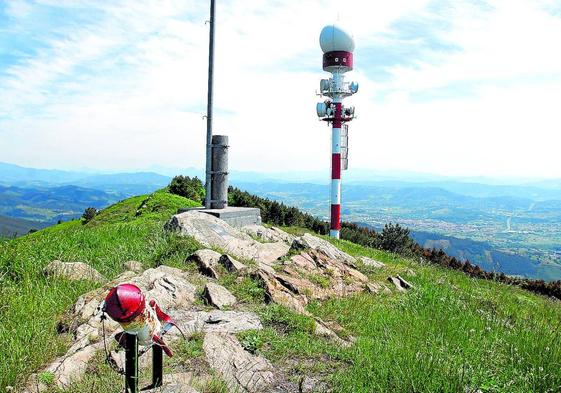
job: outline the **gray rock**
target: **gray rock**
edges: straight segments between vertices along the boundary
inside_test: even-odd
[[[384,268],[385,266],[385,264],[379,261],[374,260],[370,258],[364,256],[360,258],[362,262],[365,266],[367,266],[375,268]]]
[[[307,233],[302,236],[294,240],[293,247],[297,249],[310,248],[319,251],[323,253],[330,258],[338,260],[347,264],[353,267],[357,267],[355,265],[356,259],[350,255],[340,250],[327,241],[318,237],[312,235]]]
[[[377,294],[383,291],[383,286],[378,283],[367,283],[366,285],[368,290],[372,293]]]
[[[221,256],[218,252],[208,249],[202,249],[198,250],[188,257],[188,261],[194,261],[197,265],[201,273],[210,277],[218,279],[219,275],[215,268],[218,264],[219,260]]]
[[[148,269],[138,276],[129,281],[139,286],[145,294],[147,300],[154,298],[158,303],[162,309],[179,309],[191,306],[196,297],[196,287],[188,281],[188,274],[179,269],[161,265],[157,268]]]
[[[236,391],[252,393],[261,393],[270,390],[273,385],[275,380],[274,369],[270,362],[263,357],[254,355],[244,350],[234,335],[221,333],[207,333],[204,338],[203,349],[207,360],[209,364],[225,382],[229,390],[234,392]]]
[[[241,228],[242,231],[260,239],[270,242],[284,242],[289,245],[291,245],[295,239],[295,237],[285,232],[278,228],[274,227],[268,228],[261,225],[249,225]]]
[[[234,305],[238,300],[224,287],[216,283],[208,282],[205,286],[203,295],[208,302],[219,309]]]
[[[66,279],[75,281],[82,280],[88,280],[98,282],[102,282],[106,281],[105,279],[98,271],[87,264],[82,262],[63,262],[58,260],[54,260],[45,267],[44,272],[46,276],[66,278]]]
[[[390,276],[388,277],[388,281],[392,283],[396,288],[396,289],[401,292],[405,292],[407,289],[411,289],[415,287],[398,275],[396,277]]]
[[[314,334],[318,336],[326,338],[331,341],[343,347],[349,347],[353,343],[350,341],[346,341],[341,338],[319,318],[315,318],[315,322]]]
[[[261,243],[253,239],[247,234],[229,225],[225,222],[211,215],[195,211],[188,211],[183,213],[175,215],[166,224],[166,229],[180,233],[181,235],[190,236],[207,247],[213,247],[221,249],[226,253],[234,256],[238,258],[258,261],[268,263],[286,255],[290,248],[285,242],[265,243]]]
[[[247,270],[247,266],[230,256],[226,254],[220,257],[219,262],[222,265],[229,271],[231,272],[240,273]]]
[[[280,283],[275,277],[275,273],[260,269],[257,274],[263,284],[268,301],[280,304],[298,313],[305,315],[311,315],[304,309],[308,302],[306,296],[294,293]]]
[[[413,285],[408,282],[399,275],[396,276],[399,281],[401,286],[406,289],[413,289],[414,287]]]
[[[177,322],[181,329],[186,334],[214,332],[225,333],[231,333],[233,334],[248,330],[261,330],[263,327],[258,316],[252,312],[227,311],[215,310],[208,312],[203,311],[181,310],[173,310],[170,314]],[[179,334],[176,330],[172,330],[167,336],[178,336]]]

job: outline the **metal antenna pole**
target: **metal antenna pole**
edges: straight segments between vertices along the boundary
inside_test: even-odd
[[[212,123],[213,101],[213,80],[214,58],[214,43],[215,21],[215,0],[211,0],[210,5],[210,13],[209,52],[208,77],[207,117],[206,159],[206,184],[205,207],[209,210],[211,207],[211,189],[212,149]]]

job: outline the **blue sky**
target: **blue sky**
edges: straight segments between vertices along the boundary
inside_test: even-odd
[[[215,132],[231,135],[231,166],[237,170],[270,171],[322,170],[329,167],[330,130],[316,119],[315,108],[319,79],[329,76],[322,71],[318,36],[323,25],[336,21],[353,32],[356,41],[355,70],[347,77],[360,83],[359,93],[348,101],[357,107],[358,118],[350,125],[350,167],[380,170],[410,170],[450,175],[540,177],[561,177],[560,140],[561,55],[558,49],[561,32],[561,3],[557,1],[483,1],[471,0],[437,1],[413,0],[391,1],[264,1],[218,0],[216,57]],[[152,167],[203,167],[204,153],[207,51],[208,39],[208,3],[204,1],[159,1],[11,0],[0,2],[0,160],[28,166],[57,168],[142,169]]]

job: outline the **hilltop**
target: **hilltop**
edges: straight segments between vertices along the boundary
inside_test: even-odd
[[[242,308],[258,314],[264,329],[243,332],[237,336],[245,349],[264,357],[297,381],[303,376],[312,376],[335,391],[351,392],[392,391],[401,392],[420,391],[547,392],[561,389],[560,302],[516,287],[470,277],[461,272],[345,241],[337,241],[319,236],[354,257],[367,257],[385,264],[384,268],[374,268],[358,262],[356,267],[373,282],[386,282],[387,277],[399,274],[415,287],[411,290],[374,293],[362,292],[349,297],[310,302],[306,307],[307,315],[301,315],[283,306],[265,302],[265,289],[251,276],[239,276],[225,272],[215,281],[230,290],[238,299]],[[21,386],[31,373],[39,371],[56,357],[65,353],[72,338],[66,327],[72,306],[81,295],[99,286],[95,282],[47,278],[43,273],[44,267],[54,260],[87,262],[109,280],[125,271],[127,261],[137,260],[145,269],[165,265],[183,270],[187,279],[197,287],[195,306],[204,309],[200,276],[194,264],[186,262],[189,256],[203,247],[197,240],[164,230],[164,225],[179,208],[198,205],[193,201],[161,191],[152,194],[129,198],[104,209],[92,220],[85,224],[78,220],[67,222],[0,244],[0,295],[1,339],[0,391],[7,386]],[[88,392],[95,380],[95,390],[99,392],[117,392],[121,382],[119,377],[96,357],[85,380],[71,385],[64,392]],[[177,355],[168,365],[168,372],[195,369],[197,364],[205,364],[201,336],[194,336],[177,348]],[[340,337],[354,337],[356,341],[351,346],[342,346],[313,334],[317,318],[340,328]],[[226,391],[223,383],[215,375],[201,390],[207,392]],[[295,226],[282,228],[294,237],[311,230]],[[38,374],[48,384],[49,374]]]

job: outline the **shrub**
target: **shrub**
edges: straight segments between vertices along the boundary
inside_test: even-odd
[[[202,181],[196,177],[191,178],[191,177],[180,175],[174,177],[168,187],[170,193],[185,197],[194,201],[201,203],[205,196],[205,190]]]
[[[389,223],[385,225],[383,230],[379,236],[379,248],[384,250],[401,254],[409,254],[410,250],[414,243],[410,236],[410,232],[408,228],[402,227],[398,224]]]
[[[92,207],[87,207],[89,208],[86,208],[82,216],[83,222],[84,224],[89,222],[90,221],[95,217],[98,212],[96,208]]]

